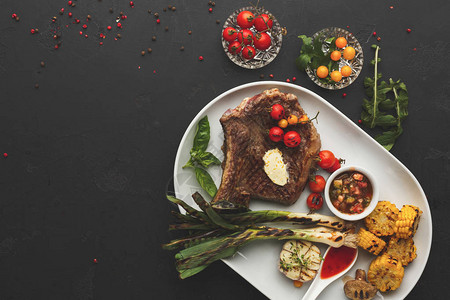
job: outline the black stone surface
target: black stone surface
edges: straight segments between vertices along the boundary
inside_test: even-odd
[[[432,250],[426,269],[408,299],[443,299],[447,297],[449,228],[449,157],[450,103],[448,17],[450,2],[444,0],[428,1],[372,1],[362,0],[328,1],[259,1],[289,30],[278,57],[264,69],[250,71],[237,67],[224,55],[220,41],[221,24],[231,12],[240,7],[248,5],[248,1],[217,1],[212,13],[208,12],[208,1],[136,1],[133,9],[127,1],[74,1],[76,7],[69,7],[66,1],[1,0],[0,5],[0,152],[10,155],[0,159],[0,299],[264,299],[263,295],[220,261],[192,278],[182,281],[177,278],[172,254],[162,250],[159,245],[173,237],[167,232],[172,207],[163,198],[170,181],[178,143],[190,121],[201,108],[220,93],[241,84],[260,80],[260,74],[274,74],[276,80],[297,77],[296,83],[321,95],[355,122],[359,119],[364,92],[362,78],[372,74],[370,44],[377,43],[382,47],[380,68],[386,78],[400,78],[407,83],[410,98],[409,116],[403,124],[404,131],[391,152],[416,176],[426,193],[432,211],[434,231]],[[363,72],[355,83],[343,91],[326,91],[313,84],[304,72],[298,71],[293,62],[300,49],[298,34],[310,34],[329,26],[349,27],[362,44],[367,58]],[[120,30],[114,24],[121,10],[127,16]],[[61,34],[59,49],[55,50],[54,29]],[[157,25],[153,12],[159,12],[161,24]],[[176,6],[176,11],[162,10],[170,4]],[[373,30],[382,38],[379,43],[372,36]],[[14,12],[21,18],[18,23],[10,17]],[[30,28],[39,28],[39,34],[30,34]],[[100,33],[107,34],[105,39],[98,38]],[[152,47],[152,53],[140,54]],[[118,32],[122,39],[113,40]],[[81,24],[72,24],[77,17]]]

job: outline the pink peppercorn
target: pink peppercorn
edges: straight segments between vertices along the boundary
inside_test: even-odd
[[[70,17],[72,17],[73,13],[72,15],[72,12],[69,12],[68,15]]]
[[[199,61],[203,61],[204,59],[204,57],[203,56],[199,56]]]
[[[132,1],[129,2],[130,7],[134,7],[134,2]]]
[[[345,93],[343,93],[342,96],[344,98],[348,95]]]
[[[157,19],[156,22],[158,24],[160,24],[160,19]]]
[[[412,31],[409,27],[407,30],[407,33],[410,33]]]
[[[68,5],[70,6],[74,3],[72,1],[68,1]]]
[[[7,153],[3,153],[4,158],[7,158],[8,156],[8,154]]]
[[[293,77],[292,80],[294,83],[296,81],[296,77]]]
[[[87,25],[85,23],[82,27],[84,28],[82,29],[86,29],[87,27]]]
[[[211,8],[209,8],[209,12],[212,13],[213,9]]]
[[[270,78],[274,78],[274,75],[272,74],[269,75]]]
[[[117,27],[120,28],[122,28],[122,24],[119,22],[118,24],[117,22]]]
[[[113,28],[111,26],[107,26],[107,29],[110,30]]]
[[[377,34],[374,30],[373,35],[374,36],[378,35]]]
[[[13,13],[11,17],[13,18],[11,19],[16,19],[17,18],[17,14]]]
[[[31,29],[30,32],[31,34],[35,34],[35,29]]]
[[[286,82],[290,83],[290,79],[288,79],[290,78],[286,79]]]

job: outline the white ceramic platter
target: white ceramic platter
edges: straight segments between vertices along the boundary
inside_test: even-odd
[[[417,259],[405,268],[405,275],[400,288],[395,291],[383,294],[386,299],[402,299],[406,297],[418,281],[424,269],[430,252],[432,237],[432,223],[430,211],[426,197],[419,183],[410,171],[399,161],[349,119],[320,96],[304,88],[291,84],[271,81],[246,84],[232,89],[222,94],[213,100],[200,111],[188,127],[180,143],[176,157],[174,169],[174,183],[176,196],[195,206],[191,196],[197,190],[208,200],[207,194],[201,190],[191,169],[182,170],[182,166],[188,161],[197,122],[207,114],[210,123],[211,137],[208,150],[223,160],[221,148],[223,141],[223,134],[219,119],[227,109],[236,107],[244,98],[253,96],[267,89],[277,87],[283,92],[293,93],[298,97],[300,104],[311,118],[320,110],[319,123],[315,125],[321,137],[323,149],[332,150],[337,157],[346,159],[347,164],[355,164],[368,169],[373,173],[380,185],[380,199],[392,201],[399,209],[405,204],[417,205],[423,212],[419,227],[414,239],[417,249]],[[311,283],[304,284],[302,288],[295,288],[292,282],[276,269],[283,241],[259,241],[251,243],[240,250],[235,256],[223,261],[264,294],[271,299],[301,299]],[[288,207],[278,204],[261,201],[253,201],[250,206],[251,210],[271,209],[304,212],[308,211],[305,201],[309,193],[307,187],[296,203]],[[317,299],[347,299],[343,291],[343,283],[338,279],[325,289]],[[374,256],[365,251],[361,250],[357,261],[347,275],[354,276],[355,270],[359,268],[367,270]],[[209,171],[217,186],[221,185],[221,167],[211,167]],[[318,213],[332,215],[325,205]],[[323,254],[326,249],[324,245],[318,244]],[[328,174],[322,171],[318,173],[327,178]]]

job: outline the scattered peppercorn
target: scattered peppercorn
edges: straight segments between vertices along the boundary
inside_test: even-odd
[[[70,18],[74,15],[73,14],[72,12],[69,12],[68,15]]]
[[[17,14],[13,13],[11,17],[13,18],[11,19],[16,19],[17,18]]]
[[[204,57],[203,56],[199,56],[198,60],[199,58],[199,61],[203,61],[204,59]]]
[[[361,118],[360,120],[359,118],[358,123],[361,124],[362,122]]]
[[[377,37],[377,41],[380,41],[381,39],[381,37]]]
[[[159,13],[155,13],[154,16],[155,18],[159,18]]]
[[[209,1],[208,4],[209,5],[211,6],[212,5],[212,1]]]
[[[85,23],[82,27],[83,29],[87,29],[87,25]]]
[[[148,9],[148,13],[150,14],[152,12],[151,9]]]
[[[117,27],[120,28],[122,28],[122,24],[119,22],[118,24],[117,22]]]
[[[144,56],[145,55],[145,51],[141,51],[141,55]]]
[[[342,96],[344,98],[348,95],[345,93],[343,93]]]
[[[181,46],[180,49],[180,51],[184,51],[185,47],[183,46]]]
[[[132,7],[134,7],[134,2],[132,1],[129,2],[130,7],[134,8]]]
[[[59,12],[60,15],[63,15],[64,11],[63,7]]]
[[[147,51],[149,53],[151,53],[152,52],[152,48],[148,48]]]
[[[374,36],[378,35],[377,34],[374,30],[373,35]]]
[[[217,19],[216,22],[216,24],[220,24],[220,20]]]
[[[54,18],[53,16],[51,20],[53,21],[51,22],[56,22],[57,18],[55,15]]]
[[[152,36],[152,41],[156,41],[156,36]]]
[[[35,34],[35,32],[36,34],[35,29],[32,28],[30,31],[31,34]]]
[[[208,9],[210,13],[214,10],[211,8]]]
[[[407,33],[410,33],[412,31],[409,27],[407,30]]]
[[[77,5],[74,3],[73,2],[71,6],[74,7]]]
[[[163,11],[166,12],[168,10],[165,8],[163,8]]]
[[[272,74],[269,75],[270,78],[274,78],[274,75]]]
[[[38,89],[39,88],[39,84],[37,83],[34,85],[35,89]]]
[[[92,16],[91,18],[91,15],[88,14],[87,16],[87,20],[91,20]]]
[[[88,36],[89,35],[85,34],[85,38],[88,38]]]
[[[260,78],[263,79],[264,78],[264,74],[260,74]]]
[[[413,48],[413,51],[416,51],[417,49],[418,48]]]
[[[79,19],[75,19],[75,23],[78,24],[80,23],[80,20]]]
[[[172,8],[172,11],[176,11],[176,7],[174,5]]]
[[[191,35],[192,33],[191,29],[190,31],[189,29],[188,34]]]
[[[40,64],[41,67],[45,67],[45,62],[43,61],[41,61]]]
[[[388,7],[392,10],[393,8],[394,10],[394,6],[393,6]]]
[[[157,19],[156,22],[158,24],[160,24],[160,19]]]
[[[286,82],[290,83],[292,81],[289,79],[290,78],[286,79]]]
[[[14,19],[18,22],[20,19],[20,17],[18,16]]]
[[[95,258],[94,257],[93,261],[96,265],[98,262],[99,261]]]
[[[121,38],[121,34],[119,32],[116,37],[120,39]]]
[[[8,154],[7,153],[3,153],[3,157],[6,158],[8,157]]]
[[[102,44],[103,46],[103,42],[99,42],[100,47]]]
[[[111,30],[113,28],[111,26],[107,26],[107,30]]]
[[[211,2],[213,3],[210,5],[215,6],[215,2]]]
[[[72,1],[68,1],[68,5],[71,6],[73,2]]]
[[[109,12],[112,13],[113,13],[113,8],[109,8]]]
[[[168,31],[169,30],[168,26],[165,26],[165,31]]]
[[[297,80],[296,77],[293,77],[292,80],[294,82]]]

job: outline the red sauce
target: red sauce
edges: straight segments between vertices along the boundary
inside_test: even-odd
[[[347,247],[343,246],[339,248],[330,248],[324,260],[320,276],[322,279],[326,279],[332,277],[337,274],[341,272],[350,266],[354,259],[356,255],[356,249]]]

